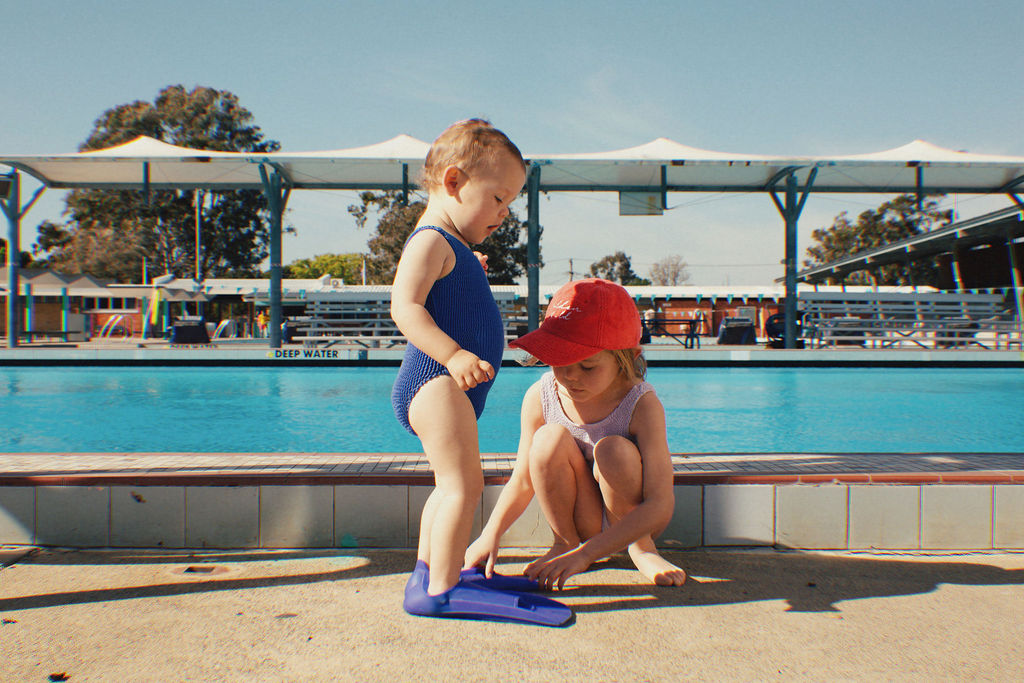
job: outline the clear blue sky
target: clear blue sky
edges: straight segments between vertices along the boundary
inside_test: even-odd
[[[430,142],[450,121],[483,114],[508,133],[526,153],[592,152],[632,146],[663,136],[704,149],[771,154],[822,155],[881,151],[920,138],[942,146],[984,153],[1024,155],[1021,35],[1024,19],[1019,0],[952,2],[946,0],[741,2],[729,0],[682,2],[452,2],[234,1],[199,2],[0,0],[4,75],[0,117],[0,153],[57,153],[75,151],[103,110],[138,99],[151,101],[165,85],[208,86],[235,92],[265,133],[291,152],[369,145],[403,132]],[[666,254],[680,254],[691,264],[692,284],[767,284],[782,273],[782,221],[767,195],[669,195],[674,209],[662,217],[619,218],[615,194],[557,195],[542,201],[544,284],[565,281],[571,257],[577,272],[619,248],[629,254],[639,275]],[[294,192],[288,218],[299,234],[284,241],[284,262],[327,252],[364,251],[368,233],[356,229],[345,208],[357,199],[354,192]],[[879,205],[886,197],[812,195],[801,221],[801,254],[812,229],[829,225],[839,211],[854,213]],[[31,247],[39,221],[60,217],[63,193],[49,190],[23,221],[22,247]],[[1004,206],[1010,200],[959,196],[945,201],[963,217]]]

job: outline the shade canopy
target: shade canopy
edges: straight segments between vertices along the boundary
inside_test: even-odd
[[[833,156],[778,156],[710,151],[684,145],[666,138],[659,138],[643,145],[605,152],[572,154],[530,154],[527,158],[540,168],[539,191],[628,191],[746,192],[772,189],[780,179],[793,172],[803,184],[812,169],[816,169],[813,192],[875,193],[932,192],[979,193],[1011,192],[1024,181],[1024,157],[972,153],[950,150],[919,140],[888,150],[866,154]],[[413,186],[430,144],[404,134],[377,144],[346,149],[292,153],[260,153],[219,152],[178,147],[145,136],[104,150],[52,155],[0,155],[0,163],[17,168],[52,188],[195,188],[220,189],[261,188],[260,164],[274,167],[292,189],[401,189]]]
[[[668,192],[769,192],[786,225],[786,348],[795,345],[796,293],[796,225],[809,192],[876,193],[1008,193],[1024,206],[1015,193],[1024,182],[1024,157],[977,154],[952,150],[917,140],[897,148],[867,154],[830,156],[780,156],[716,152],[687,146],[666,138],[659,138],[641,146],[596,153],[528,155],[531,168],[527,178],[529,319],[531,330],[539,324],[539,192],[588,191],[660,193],[664,209]],[[291,189],[409,190],[415,183],[429,147],[427,143],[404,135],[374,145],[338,150],[297,153],[252,153],[220,152],[183,148],[145,137],[108,149],[57,155],[0,155],[0,163],[25,173],[51,188],[152,189],[262,189],[271,212],[271,346],[280,346],[280,218]],[[15,247],[21,210],[16,201],[2,201]],[[8,296],[8,320],[16,319],[13,298]],[[17,344],[9,322],[8,344]],[[16,269],[12,269],[11,288],[16,287]],[[17,176],[12,174],[14,192],[17,196]]]
[[[1024,237],[1024,210],[1020,207],[1009,207],[1001,210],[951,224],[878,247],[866,250],[826,263],[807,268],[797,274],[798,279],[807,282],[821,282],[831,279],[840,279],[853,272],[886,265],[924,259],[938,255],[980,246],[1010,242]]]

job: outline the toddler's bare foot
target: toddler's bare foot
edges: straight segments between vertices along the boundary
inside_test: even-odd
[[[524,572],[527,576],[532,576],[533,571],[539,568],[552,559],[569,551],[573,548],[567,544],[556,542],[546,553],[529,564],[526,568]]]
[[[628,549],[630,557],[641,574],[653,583],[660,586],[682,586],[687,578],[684,570],[669,562],[654,550],[639,549],[632,546]]]

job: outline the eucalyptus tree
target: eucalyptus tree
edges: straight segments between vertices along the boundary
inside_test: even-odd
[[[936,198],[926,198],[919,208],[916,196],[905,194],[883,203],[878,208],[864,211],[852,222],[845,211],[837,216],[830,227],[813,230],[812,237],[815,243],[808,247],[804,267],[813,267],[926,232],[952,221],[953,212],[949,210],[941,210]],[[895,285],[927,285],[936,283],[939,272],[938,260],[930,258],[906,263],[877,266],[847,275],[845,281],[852,284]]]
[[[204,276],[257,276],[259,264],[268,256],[270,232],[269,214],[262,193],[257,190],[203,191],[198,196],[195,190],[152,190],[147,198],[141,191],[79,189],[67,194],[64,224],[41,224],[36,249],[54,269],[71,273],[82,272],[119,281],[137,281],[145,261],[151,273],[171,273],[181,277],[196,276],[196,220],[198,211],[201,228],[200,272]],[[138,100],[106,110],[94,123],[92,131],[79,148],[84,152],[123,144],[143,135],[179,146],[215,151],[268,152],[279,150],[279,142],[266,139],[250,112],[239,104],[236,94],[199,85],[189,90],[178,84],[164,87],[152,102]]]

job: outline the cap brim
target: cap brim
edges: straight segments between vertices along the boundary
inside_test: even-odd
[[[509,347],[522,349],[545,364],[554,367],[571,365],[586,359],[600,352],[601,348],[584,345],[559,337],[541,328],[539,328],[509,343]]]

